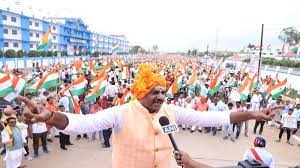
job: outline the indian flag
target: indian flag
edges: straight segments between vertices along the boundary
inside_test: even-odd
[[[122,76],[121,79],[129,79],[129,77],[130,75],[128,66],[124,66],[123,69],[122,74],[121,72]]]
[[[188,82],[189,87],[190,85],[190,90],[193,91],[195,91],[195,89],[197,85],[196,86],[197,80],[197,72],[194,72]]]
[[[271,85],[271,89],[268,91],[271,93],[269,93],[273,98],[277,99],[286,89],[287,78],[284,80],[279,82],[272,86]]]
[[[26,86],[27,85],[25,80],[15,75],[11,75],[10,77],[14,90],[14,92],[12,92],[4,96],[3,99],[9,102],[13,101],[16,97],[18,95],[23,92]]]
[[[30,92],[28,93],[34,93],[38,91],[39,89],[43,89],[43,88],[47,90],[49,90],[53,88],[57,87],[59,80],[59,76],[57,72],[55,71],[53,71],[47,74],[38,81],[31,86],[28,91]]]
[[[254,81],[258,78],[255,77],[257,77],[256,72],[251,79],[249,76],[249,81],[250,81],[248,89],[250,93],[255,86],[256,85],[258,85],[254,83],[257,83]]]
[[[1,72],[0,77],[0,97],[2,97],[13,92],[14,90],[10,77],[8,74],[2,74]]]
[[[123,65],[119,60],[115,59],[113,59],[113,63],[114,67],[119,67],[117,68],[123,69]]]
[[[204,83],[198,80],[197,83],[197,87],[201,88],[200,89],[200,97],[205,97],[206,98],[208,94],[209,90],[205,87]]]
[[[112,50],[111,48],[112,53],[117,51],[119,48],[119,43],[117,42],[114,44],[112,44]]]
[[[107,85],[107,83],[106,78],[101,78],[98,82],[96,86],[90,90],[90,93],[86,96],[84,100],[85,102],[89,102],[93,101],[98,97],[102,95],[103,95],[104,92]]]
[[[71,91],[73,95],[76,96],[80,95],[86,91],[86,90],[85,86],[86,88],[87,80],[86,82],[85,77],[83,74],[82,76],[78,78],[73,82],[66,87],[62,90],[60,92],[61,95],[69,96],[72,94],[70,93]]]
[[[51,43],[51,29],[49,26],[49,28],[42,38],[40,43],[38,47],[37,48],[38,52],[39,51],[43,49],[50,43]]]
[[[90,60],[89,58],[88,63],[91,73],[92,76],[96,76],[98,73],[95,68],[94,65],[94,58],[91,59]]]
[[[70,105],[70,109],[74,110],[75,114],[82,114],[81,109],[78,103],[73,96],[71,96],[69,97]]]
[[[182,88],[183,84],[182,79],[183,78],[182,75],[180,76],[174,80],[173,84],[172,84],[167,93],[167,96],[170,97],[171,97],[178,92],[178,90]]]
[[[236,86],[237,82],[236,78],[233,76],[234,77],[230,77],[229,82],[228,80],[227,86],[232,87]]]
[[[127,88],[124,92],[122,97],[121,98],[119,104],[122,105],[129,102],[131,100],[132,96],[131,92],[130,94],[130,89]]]
[[[211,82],[209,89],[209,94],[212,95],[218,92],[218,91],[221,86],[222,78],[221,74],[222,76],[222,70],[219,68],[217,73],[214,78]]]
[[[240,93],[240,97],[242,101],[244,101],[248,99],[248,96],[251,92],[254,87],[255,83],[255,79],[257,79],[256,76],[257,78],[256,72],[251,79],[250,75],[249,77],[250,74],[247,75],[238,91]]]
[[[70,91],[73,96],[77,96],[81,95],[86,92],[87,79],[86,81],[85,76],[86,75],[83,75],[80,77],[72,83],[70,84],[71,86],[69,88]]]

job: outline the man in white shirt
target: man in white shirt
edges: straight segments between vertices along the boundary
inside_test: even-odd
[[[114,81],[110,81],[106,88],[105,89],[104,95],[105,95],[107,96],[109,100],[113,100],[113,99],[115,96],[119,91],[119,90]]]
[[[69,112],[69,105],[70,101],[68,97],[64,95],[65,96],[61,97],[58,104],[61,105],[65,106],[64,107],[65,112]]]
[[[293,134],[296,134],[298,132],[296,131],[300,129],[300,100],[298,103],[297,101],[293,114],[295,114],[296,115],[298,119],[297,124],[297,130],[296,128],[293,132]],[[299,145],[300,147],[300,144]]]
[[[275,163],[274,161],[271,153],[265,150],[266,144],[266,142],[264,138],[262,137],[256,137],[256,138],[254,141],[254,146],[255,148],[250,149],[245,152],[243,158],[245,160],[255,160],[268,166],[271,168],[273,168],[275,167]]]
[[[275,141],[278,142],[280,142],[283,134],[285,130],[287,133],[287,143],[291,145],[293,145],[290,141],[289,142],[290,138],[292,130],[297,128],[297,121],[294,120],[297,120],[297,116],[293,113],[294,109],[293,108],[289,108],[288,113],[286,113],[282,114],[281,125],[279,136],[279,139]]]
[[[199,97],[196,97],[194,92],[192,92],[190,93],[191,101],[191,105],[194,110],[196,107],[196,105],[199,101]]]
[[[254,90],[253,93],[251,100],[252,109],[255,110],[259,110],[261,98],[262,97],[258,95],[256,90]]]
[[[164,136],[160,131],[158,123],[160,116],[172,115],[171,122],[182,124],[202,126],[210,127],[211,126],[219,126],[231,123],[235,123],[250,119],[271,120],[273,114],[269,108],[262,112],[261,111],[250,113],[226,112],[221,113],[212,111],[199,113],[194,110],[182,108],[177,106],[164,104],[166,89],[166,82],[164,78],[158,74],[155,74],[149,65],[142,64],[139,68],[139,73],[131,89],[132,94],[136,97],[136,100],[121,106],[117,106],[103,110],[101,113],[83,115],[64,113],[55,113],[46,109],[45,107],[39,106],[33,102],[19,95],[17,99],[27,104],[27,108],[24,116],[31,122],[45,122],[48,124],[53,125],[59,129],[71,132],[81,133],[92,132],[112,128],[114,133],[113,164],[113,168],[122,167],[127,167],[136,168],[141,167],[147,163],[149,167],[167,168],[171,166],[172,151],[171,144],[167,136]],[[154,136],[158,138],[159,144],[163,145],[167,148],[152,148],[156,145]],[[138,127],[134,123],[139,123]],[[138,128],[146,128],[148,130],[141,129]],[[160,160],[156,160],[159,156]],[[132,140],[135,143],[131,144]],[[133,146],[130,148],[127,146]]]
[[[208,111],[218,111],[219,109],[218,108],[218,104],[217,106],[218,102],[218,99],[215,97],[213,97],[212,99],[211,97],[212,103],[209,104]],[[208,133],[212,130],[213,132],[213,136],[215,136],[217,131],[217,127],[211,127],[205,132]]]

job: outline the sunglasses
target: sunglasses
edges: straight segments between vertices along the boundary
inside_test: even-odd
[[[15,124],[16,122],[16,121],[12,121],[8,123]]]

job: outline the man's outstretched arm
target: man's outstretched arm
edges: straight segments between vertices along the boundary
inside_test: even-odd
[[[117,111],[118,107],[110,108],[94,114],[83,115],[66,113],[55,112],[47,109],[45,107],[35,103],[27,98],[20,96],[16,98],[26,104],[24,108],[23,114],[28,124],[29,123],[46,122],[47,124],[55,126],[58,130],[64,130],[68,132],[83,133],[92,132],[110,128],[119,128],[121,116],[121,113]]]

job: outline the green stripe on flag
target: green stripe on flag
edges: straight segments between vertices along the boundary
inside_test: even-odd
[[[86,88],[85,87],[77,90],[75,90],[71,91],[73,96],[78,96],[83,94],[84,92],[85,94]]]
[[[48,81],[44,83],[41,85],[40,89],[44,89],[43,88],[47,90],[54,88],[58,85],[58,79],[54,79],[49,81]]]
[[[0,97],[2,97],[14,91],[14,90],[13,86],[11,86],[9,87],[4,89],[0,91]]]

